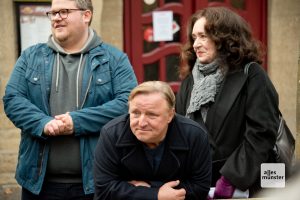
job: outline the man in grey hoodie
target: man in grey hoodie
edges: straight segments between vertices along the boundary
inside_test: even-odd
[[[129,93],[137,84],[136,78],[127,56],[116,48],[104,43],[90,27],[93,11],[92,0],[52,0],[51,10],[47,14],[51,22],[52,34],[46,44],[38,44],[28,48],[22,53],[17,62],[6,87],[5,94],[3,98],[5,111],[10,120],[21,130],[21,138],[17,169],[16,170],[16,179],[22,187],[22,200],[57,199],[93,199],[94,185],[92,170],[94,155],[94,151],[102,126],[112,119],[128,112],[127,101]]]

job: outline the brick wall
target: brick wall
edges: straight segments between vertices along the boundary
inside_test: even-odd
[[[300,101],[300,42],[299,42],[298,47],[298,68],[297,85],[297,108],[296,113],[297,111],[296,118],[296,128],[297,132],[296,139],[296,154],[299,161],[300,159],[300,138],[299,140],[300,134]],[[300,26],[300,16],[299,18],[299,28]],[[300,33],[299,35],[299,41],[300,41]]]
[[[101,33],[100,35],[102,39],[106,42],[111,44],[122,50],[123,48],[123,1],[119,0],[111,0],[109,1],[104,1],[103,5],[101,25]]]
[[[14,178],[15,169],[16,165],[18,148],[19,140],[19,132],[13,125],[6,117],[3,110],[3,105],[2,98],[4,94],[4,88],[6,84],[12,68],[16,60],[16,56],[17,51],[16,44],[16,36],[17,38],[15,27],[14,18],[12,14],[13,8],[13,2],[10,0],[0,0],[0,12],[3,16],[1,17],[0,24],[1,29],[0,34],[0,95],[1,99],[0,104],[0,200],[13,200],[20,199],[20,189],[16,182]]]
[[[276,88],[279,95],[280,107],[282,113],[288,125],[295,137],[300,136],[299,131],[297,134],[296,112],[298,106],[299,110],[300,103],[297,104],[297,89],[299,93],[297,73],[299,73],[298,62],[300,39],[300,5],[299,0],[291,0],[287,1],[275,0],[269,0],[268,5],[268,72]],[[296,155],[299,161],[300,157],[300,146],[299,139],[296,143]]]

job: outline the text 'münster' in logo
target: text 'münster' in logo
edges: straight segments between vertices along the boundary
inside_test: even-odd
[[[285,186],[285,164],[283,163],[265,163],[261,164],[261,187],[264,188],[284,188]]]

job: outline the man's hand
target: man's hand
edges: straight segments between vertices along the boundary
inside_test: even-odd
[[[68,111],[66,114],[63,114],[55,116],[56,121],[57,120],[61,120],[63,122],[64,126],[64,132],[60,135],[71,135],[74,131],[73,121],[71,116],[70,115]]]
[[[70,113],[65,113],[67,114],[63,114],[55,116],[55,119],[52,120],[45,125],[44,130],[44,134],[50,136],[66,135],[70,135],[73,134],[74,130],[73,122],[72,117],[68,114]]]
[[[59,120],[54,119],[50,121],[45,125],[44,129],[44,133],[45,135],[54,136],[60,135],[61,132],[64,132],[65,127],[63,122],[60,120]]]
[[[138,186],[151,187],[149,183],[148,185],[148,183],[144,181],[139,181],[134,180],[127,182],[135,186]]]
[[[158,200],[184,200],[185,198],[186,192],[184,188],[178,189],[174,189],[174,187],[178,186],[180,182],[178,180],[176,181],[171,181],[166,183],[159,188],[158,196]]]

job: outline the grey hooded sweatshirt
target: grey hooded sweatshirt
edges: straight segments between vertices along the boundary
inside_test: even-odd
[[[101,44],[101,40],[90,27],[89,32],[89,37],[83,48],[78,52],[69,54],[57,43],[51,35],[49,38],[47,45],[56,52],[56,57],[53,68],[52,77],[52,83],[50,95],[50,104],[51,116],[53,116],[80,109],[82,103],[80,100],[82,76],[86,62],[86,54],[92,49]],[[46,173],[46,181],[50,182],[65,183],[78,183],[82,182],[79,139],[72,134],[67,136],[56,136],[49,139],[50,150]]]

